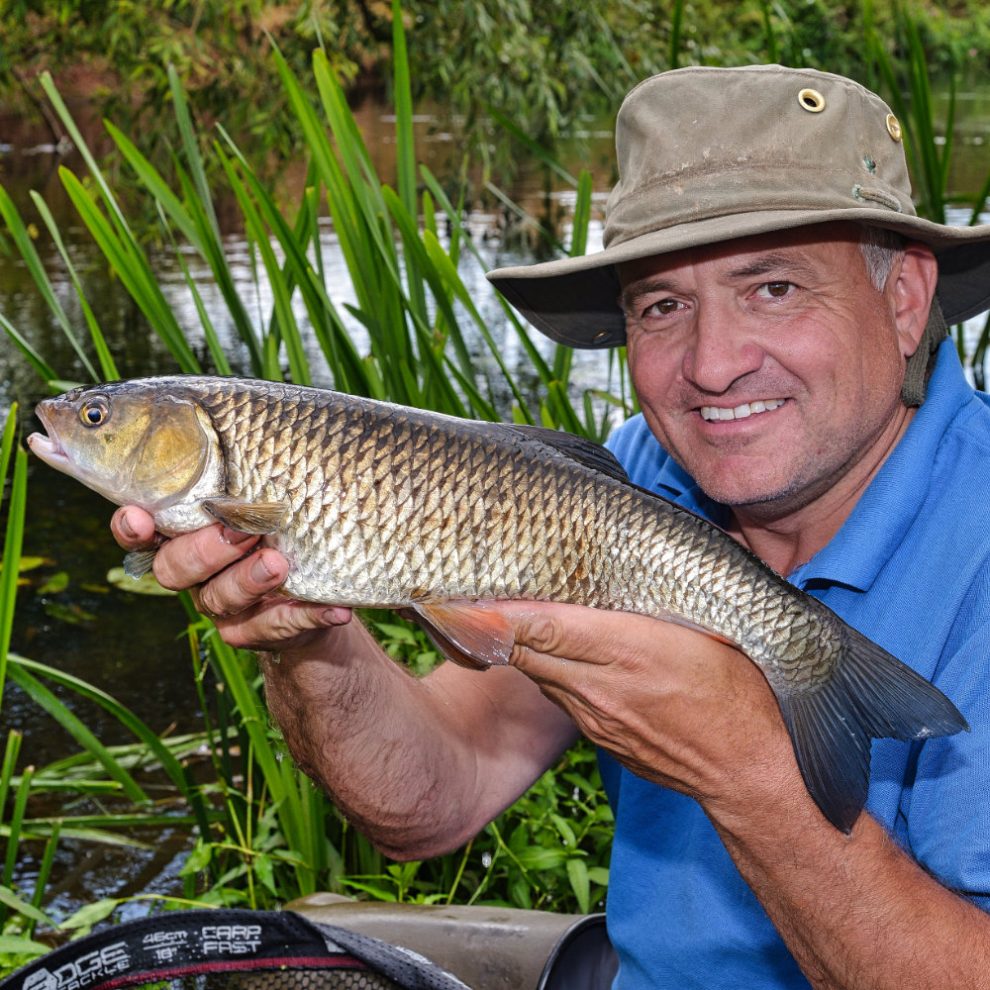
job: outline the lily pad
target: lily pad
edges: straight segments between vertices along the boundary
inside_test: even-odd
[[[97,616],[75,603],[64,604],[58,601],[47,601],[44,605],[44,612],[55,620],[74,625],[86,625],[95,621]]]
[[[67,589],[70,580],[67,571],[59,571],[48,578],[45,582],[41,584],[37,590],[40,595],[57,594]]]
[[[160,585],[152,573],[148,573],[137,579],[131,577],[126,574],[123,567],[114,567],[107,574],[107,580],[109,584],[124,592],[154,596],[175,596],[176,592],[166,589]]]

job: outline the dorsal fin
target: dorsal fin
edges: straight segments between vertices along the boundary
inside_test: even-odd
[[[629,482],[629,478],[620,463],[608,449],[593,441],[562,431],[536,426],[513,424],[503,424],[504,428],[531,442],[538,442],[548,445],[582,465],[623,482]]]

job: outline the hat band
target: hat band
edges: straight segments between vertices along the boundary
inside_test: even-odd
[[[603,238],[604,247],[616,246],[645,235],[701,221],[778,210],[820,212],[875,209],[880,213],[892,212],[904,216],[916,216],[913,204],[901,201],[894,191],[873,181],[851,180],[847,171],[829,173],[822,168],[807,172],[808,182],[804,188],[794,189],[794,164],[772,169],[747,163],[746,167],[722,169],[716,174],[679,173],[663,176],[633,191],[623,190],[621,181],[610,198]],[[768,202],[769,189],[781,189],[781,193]]]

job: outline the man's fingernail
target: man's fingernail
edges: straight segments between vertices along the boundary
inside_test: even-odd
[[[223,526],[221,533],[221,539],[226,543],[236,545],[247,541],[253,538],[252,534],[246,533],[228,528]]]
[[[137,534],[131,524],[128,513],[125,513],[120,516],[119,524],[122,535],[129,539],[137,539]]]
[[[263,583],[269,581],[273,575],[271,571],[267,565],[264,556],[257,554],[251,568],[251,578],[258,582]]]

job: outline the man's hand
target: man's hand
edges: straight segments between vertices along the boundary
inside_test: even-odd
[[[232,646],[277,652],[302,646],[319,636],[325,629],[350,622],[350,609],[302,603],[276,593],[288,573],[288,561],[273,548],[257,548],[259,537],[230,530],[219,523],[164,541],[156,554],[153,571],[161,586],[174,590],[189,590],[198,608],[213,619],[223,639]],[[157,542],[153,518],[139,507],[127,506],[116,511],[110,527],[119,545],[128,551],[152,548]]]
[[[576,735],[572,724],[524,675],[504,667],[483,674],[445,663],[424,678],[414,678],[392,660],[348,609],[294,602],[276,592],[289,570],[285,557],[270,548],[257,548],[258,539],[213,525],[163,542],[155,558],[154,573],[164,587],[189,590],[200,609],[213,617],[220,634],[231,645],[280,654],[280,663],[262,662],[266,700],[298,765],[322,785],[354,825],[393,858],[427,858],[461,846],[553,764]],[[151,515],[131,505],[117,511],[111,526],[116,539],[127,550],[146,549],[158,543]]]
[[[544,694],[563,708],[584,734],[640,776],[696,797],[712,813],[722,802],[740,811],[747,800],[766,800],[768,794],[799,781],[790,742],[773,694],[759,669],[738,650],[697,631],[643,616],[549,603],[506,603],[500,607],[515,628],[516,644],[511,663],[537,682]]]

